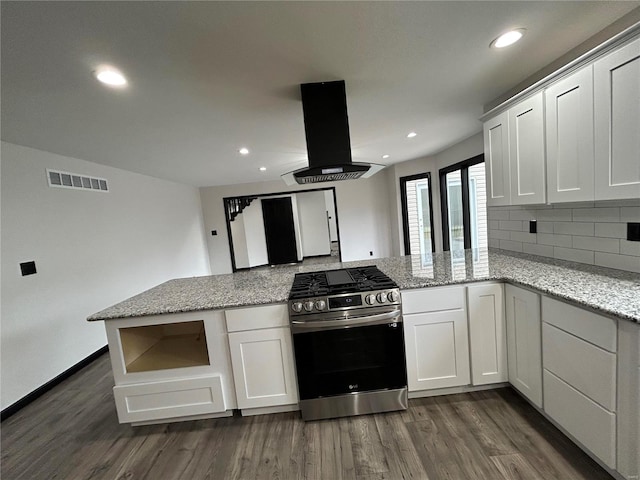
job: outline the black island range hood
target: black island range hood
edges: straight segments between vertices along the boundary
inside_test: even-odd
[[[301,169],[281,175],[287,185],[316,183],[369,177],[382,169],[383,165],[355,163],[352,160],[346,98],[345,80],[339,81],[302,84],[301,91],[309,167]]]

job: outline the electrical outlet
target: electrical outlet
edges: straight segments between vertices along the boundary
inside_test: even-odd
[[[32,275],[37,273],[36,268],[35,262],[34,261],[30,261],[28,262],[20,263],[20,267],[22,276]]]
[[[636,222],[630,222],[628,223],[627,224],[627,240],[630,241],[640,242],[640,223]]]
[[[531,220],[533,221],[529,221],[529,233],[537,233],[537,221],[535,220]]]
[[[370,253],[370,256],[373,256],[373,251],[368,252]]]
[[[217,236],[217,230],[212,230],[211,233],[212,236]]]

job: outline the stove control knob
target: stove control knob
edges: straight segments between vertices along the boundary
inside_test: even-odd
[[[326,306],[326,302],[323,300],[319,300],[315,302],[315,308],[320,311],[325,310]]]
[[[392,291],[387,294],[387,296],[388,300],[393,303],[397,302],[399,299],[399,293],[396,291]]]
[[[376,299],[375,295],[371,294],[367,294],[369,295],[366,295],[365,300],[367,304],[371,305],[375,304],[376,300]]]
[[[384,303],[387,301],[387,297],[384,292],[381,292],[377,294],[377,301],[380,303]]]
[[[296,302],[291,305],[292,310],[296,313],[300,313],[301,312],[303,308],[303,304],[300,302]]]
[[[312,301],[307,301],[304,303],[304,307],[305,311],[310,312],[313,310],[314,306],[314,302]]]

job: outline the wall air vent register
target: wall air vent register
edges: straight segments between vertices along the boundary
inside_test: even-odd
[[[47,176],[49,187],[78,189],[102,192],[109,192],[108,187],[107,180],[102,178],[90,177],[68,172],[58,171],[47,169]]]

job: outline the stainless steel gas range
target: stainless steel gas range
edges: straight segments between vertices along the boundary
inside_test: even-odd
[[[302,419],[311,420],[407,409],[407,384],[401,298],[397,284],[375,266],[355,268],[296,274],[289,297],[289,314],[293,337]]]

